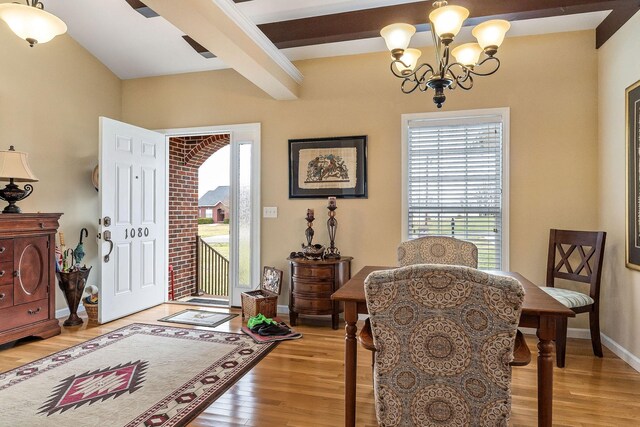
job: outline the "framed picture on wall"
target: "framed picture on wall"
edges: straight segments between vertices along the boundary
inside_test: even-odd
[[[627,204],[626,249],[626,266],[633,269],[640,270],[640,80],[638,82],[626,89],[626,107],[625,111],[626,117],[627,161]]]
[[[349,136],[345,137],[337,137],[306,139],[289,139],[289,198],[325,198],[331,196],[342,198],[367,198],[367,136]]]

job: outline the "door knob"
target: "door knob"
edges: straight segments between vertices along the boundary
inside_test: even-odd
[[[103,234],[104,240],[110,244],[110,248],[108,253],[104,256],[104,261],[105,263],[109,262],[110,256],[112,252],[114,247],[114,243],[111,239],[111,232],[109,231],[104,231]]]

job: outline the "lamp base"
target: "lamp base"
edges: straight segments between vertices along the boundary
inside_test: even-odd
[[[27,197],[31,194],[33,190],[33,186],[27,183],[22,190],[14,183],[12,178],[10,181],[4,189],[0,189],[0,199],[5,201],[9,203],[9,205],[5,207],[2,213],[17,214],[21,213],[21,209],[15,203]]]
[[[5,214],[17,214],[22,213],[21,209],[16,205],[15,206],[15,202],[11,202],[3,209],[2,213]]]

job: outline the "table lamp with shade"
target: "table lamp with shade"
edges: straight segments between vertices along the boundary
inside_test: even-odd
[[[5,188],[0,189],[0,199],[8,202],[10,204],[5,207],[2,213],[21,213],[20,209],[15,203],[27,197],[32,193],[33,189],[32,185],[28,184],[24,184],[24,189],[20,189],[14,182],[37,182],[38,180],[29,167],[27,159],[29,155],[24,152],[16,151],[12,145],[9,149],[0,151],[0,181],[9,181]]]

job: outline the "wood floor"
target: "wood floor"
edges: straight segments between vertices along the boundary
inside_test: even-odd
[[[319,320],[302,318],[297,329],[305,335],[303,339],[282,343],[245,376],[209,407],[190,426],[247,426],[275,427],[294,426],[339,426],[343,424],[343,364],[344,330],[331,330],[329,318]],[[605,358],[599,359],[592,355],[589,341],[568,339],[566,368],[554,370],[554,426],[640,426],[640,374],[605,348]],[[94,327],[64,328],[62,335],[45,340],[28,339],[20,341],[12,347],[0,346],[0,373],[131,323],[157,323],[158,319],[186,308],[178,304],[165,304],[111,323]],[[529,366],[513,369],[513,398],[511,426],[537,426],[536,369],[535,360]],[[369,352],[359,348],[358,359],[357,426],[376,426]],[[239,332],[242,320],[239,315],[231,321],[216,328],[222,331]],[[530,348],[535,349],[536,341],[534,337],[527,337]],[[176,327],[191,327],[177,324]]]

